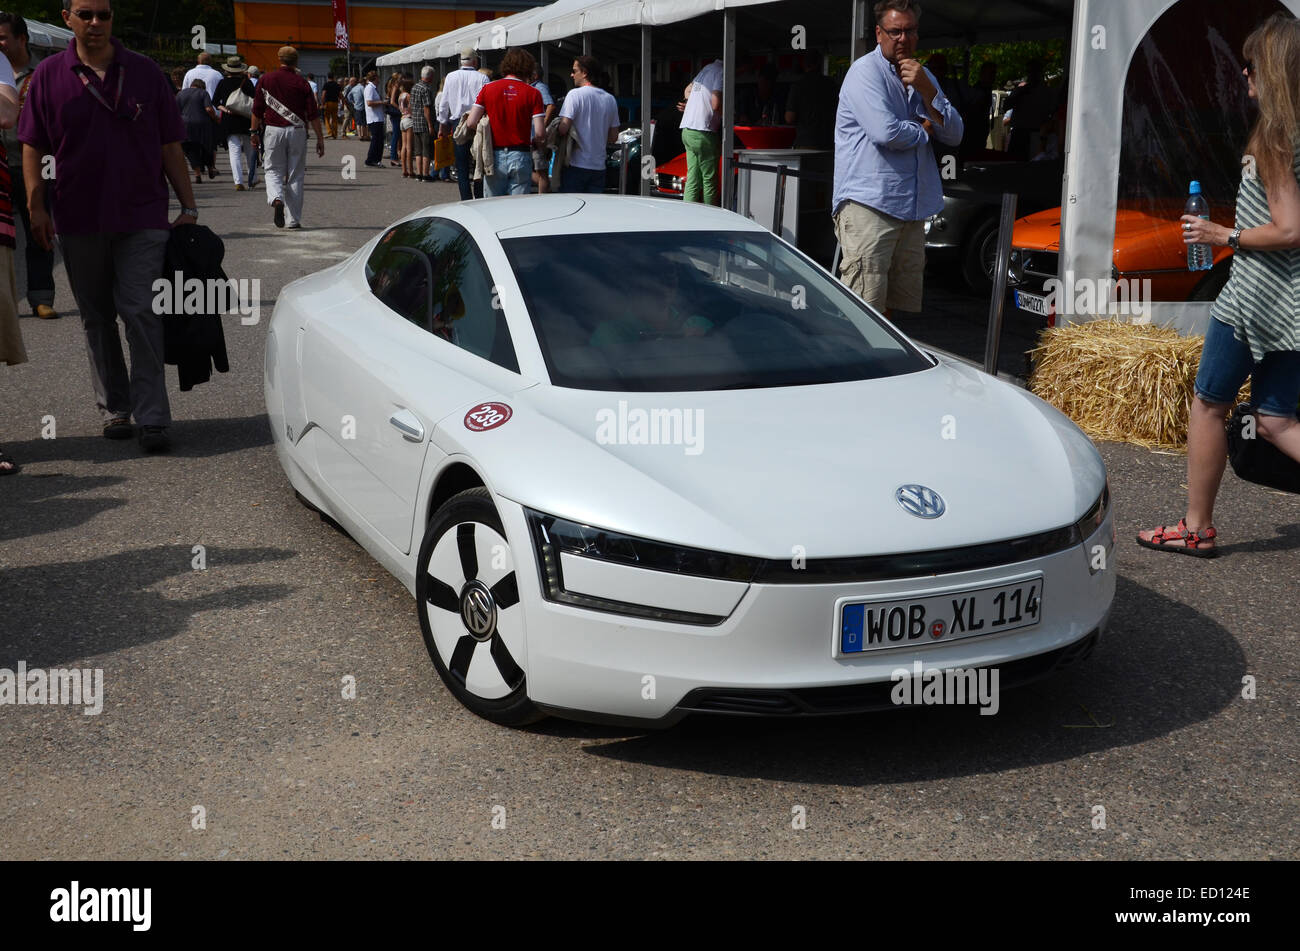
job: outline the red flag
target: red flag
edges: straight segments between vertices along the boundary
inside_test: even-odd
[[[347,17],[346,0],[332,0],[334,22],[335,44],[337,48],[346,49],[350,46],[347,27]]]

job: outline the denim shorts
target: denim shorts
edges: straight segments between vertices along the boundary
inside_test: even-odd
[[[1300,351],[1269,352],[1256,364],[1248,344],[1236,339],[1233,327],[1211,318],[1195,383],[1195,394],[1206,403],[1232,405],[1243,382],[1249,376],[1252,382],[1252,401],[1256,410],[1263,415],[1296,418],[1297,404],[1300,399]]]

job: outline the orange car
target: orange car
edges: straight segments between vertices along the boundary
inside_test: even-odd
[[[1208,271],[1189,271],[1187,267],[1187,246],[1183,243],[1180,220],[1184,207],[1181,199],[1156,202],[1121,202],[1117,211],[1111,276],[1114,281],[1151,280],[1149,296],[1142,298],[1148,301],[1214,300],[1227,280],[1232,252],[1227,248],[1213,248],[1214,267]],[[1017,220],[1013,231],[1010,282],[1019,308],[1046,317],[1053,326],[1056,309],[1045,291],[1046,281],[1058,278],[1061,209],[1057,207]],[[1230,224],[1230,209],[1211,217],[1219,223]],[[1140,285],[1128,285],[1136,290]]]

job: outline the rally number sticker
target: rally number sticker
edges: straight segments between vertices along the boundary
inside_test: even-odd
[[[464,424],[466,428],[474,432],[482,432],[500,426],[510,419],[513,413],[510,407],[503,403],[486,403],[478,406],[468,412],[464,419]]]

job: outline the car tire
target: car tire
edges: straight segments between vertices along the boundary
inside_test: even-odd
[[[532,703],[527,694],[522,613],[513,557],[499,516],[486,488],[473,488],[451,497],[430,520],[418,556],[416,586],[417,608],[425,645],[440,677],[454,696],[468,709],[487,720],[506,726],[524,726],[545,717]]]
[[[968,287],[978,294],[987,295],[993,285],[992,269],[996,267],[997,242],[999,231],[999,218],[993,217],[981,222],[964,245],[962,253],[962,275]]]

